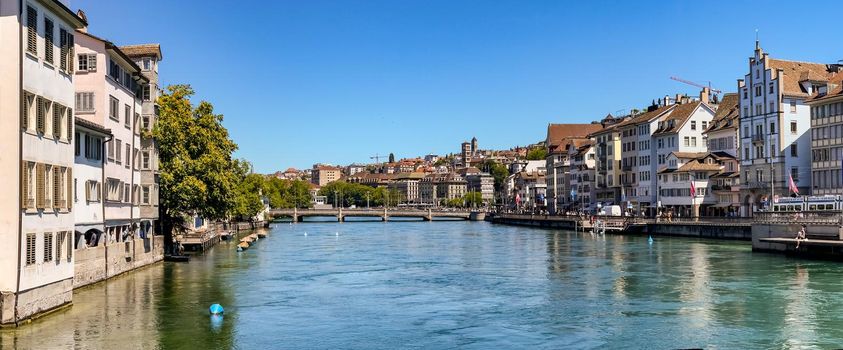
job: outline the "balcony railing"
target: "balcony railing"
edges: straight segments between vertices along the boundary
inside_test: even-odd
[[[756,142],[754,143],[760,142],[764,142],[765,138],[767,135],[758,134],[754,134],[753,136],[752,134],[752,142]]]

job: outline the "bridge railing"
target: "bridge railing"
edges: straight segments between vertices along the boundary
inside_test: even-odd
[[[843,226],[843,213],[838,212],[820,211],[806,211],[802,212],[755,212],[753,220],[754,223],[769,224],[790,224],[823,225],[839,225]]]

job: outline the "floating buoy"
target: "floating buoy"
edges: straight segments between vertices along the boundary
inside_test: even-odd
[[[648,242],[649,244],[653,244],[654,240],[653,240],[652,236],[648,236]]]
[[[337,231],[335,235],[338,236],[339,236],[339,234]]]
[[[220,315],[224,313],[224,311],[223,307],[219,304],[213,304],[209,307],[209,311],[211,315]]]
[[[305,236],[309,235],[305,232],[304,235]]]

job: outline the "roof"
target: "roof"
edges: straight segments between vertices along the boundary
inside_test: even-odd
[[[721,165],[719,164],[702,163],[697,160],[695,160],[686,163],[677,169],[681,172],[690,171],[717,171],[721,170]]]
[[[107,135],[111,135],[112,133],[110,129],[106,129],[105,127],[93,122],[86,120],[82,118],[74,118],[75,124],[84,128],[97,132]]]
[[[822,94],[815,94],[805,102],[817,102],[836,98],[837,97],[843,97],[843,73],[837,73],[832,76],[827,82],[828,86],[830,90],[826,93]]]
[[[623,121],[615,125],[615,127],[624,127],[638,124],[651,121],[672,109],[677,105],[671,103],[670,105],[662,106],[654,110],[643,113],[629,119]]]
[[[116,55],[132,68],[136,72],[141,72],[141,68],[124,52],[117,46],[112,42],[104,38],[99,37],[89,32],[78,32],[99,41],[103,42],[105,46],[106,50],[112,51]],[[138,77],[147,80],[149,80],[142,75],[138,75]]]
[[[709,132],[727,129],[737,129],[738,127],[737,119],[739,118],[739,95],[736,93],[728,93],[723,95],[722,99],[718,105],[717,109],[708,129],[703,132]]]
[[[318,166],[314,168],[314,170],[325,171],[335,170],[336,171],[341,171],[341,168],[332,166]]]
[[[695,101],[697,102],[686,103],[677,105],[664,120],[664,128],[657,129],[653,134],[653,136],[679,132],[677,131],[684,125],[694,112],[703,102]],[[673,124],[669,122],[673,120]]]
[[[773,71],[774,77],[777,77],[777,71],[782,69],[784,77],[778,77],[781,80],[779,85],[782,93],[787,95],[796,96],[808,96],[808,91],[804,90],[801,82],[807,80],[816,80],[823,81],[827,80],[832,76],[828,65],[824,64],[776,59],[767,59],[767,67]]]
[[[155,57],[159,59],[163,59],[162,53],[160,48],[160,44],[155,43],[153,44],[145,44],[131,45],[121,46],[120,49],[127,55],[131,57],[146,57],[150,56]]]
[[[74,26],[74,29],[80,29],[88,25],[86,18],[84,16],[84,12],[75,13],[69,8],[60,0],[46,0],[41,2],[42,3],[64,19]]]
[[[564,139],[573,137],[584,138],[591,133],[602,129],[602,125],[590,123],[588,124],[548,124],[546,143],[549,148],[553,148],[553,146],[558,146]]]
[[[706,156],[709,153],[705,152],[671,152],[674,156],[678,158],[689,159],[695,159]]]

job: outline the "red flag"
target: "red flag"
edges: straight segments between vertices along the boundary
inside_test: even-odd
[[[789,190],[793,193],[797,195],[799,195],[799,192],[797,187],[792,177],[792,171],[789,175],[789,183],[788,181]]]
[[[694,181],[691,181],[690,190],[690,195],[691,197],[695,197],[696,195],[696,189]]]
[[[517,193],[515,199],[516,205],[520,205],[521,201],[520,194]]]

